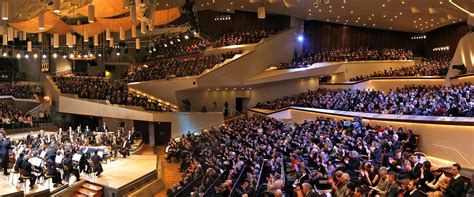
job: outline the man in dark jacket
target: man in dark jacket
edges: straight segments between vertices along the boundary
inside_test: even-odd
[[[101,160],[102,160],[100,156],[98,154],[98,150],[96,150],[95,149],[94,154],[91,158],[91,159],[93,163],[93,168],[96,173],[96,175],[98,178],[103,171],[103,169],[101,165]]]
[[[464,190],[464,181],[460,174],[461,168],[461,166],[457,163],[456,163],[452,165],[452,172],[451,172],[453,176],[449,184],[448,188],[446,188],[446,193],[445,191],[446,196],[451,197],[456,197],[463,196]]]

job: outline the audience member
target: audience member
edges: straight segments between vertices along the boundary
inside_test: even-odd
[[[448,87],[421,85],[423,86],[407,86],[386,92],[382,91],[349,89],[340,89],[336,90],[326,89],[320,89],[313,91],[304,92],[299,94],[257,104],[256,108],[270,109],[274,110],[291,106],[309,107],[314,108],[337,110],[372,113],[391,114],[416,115],[431,116],[457,116],[470,117],[474,116],[474,94],[470,94],[474,90],[474,86],[469,83],[459,85],[455,85]]]

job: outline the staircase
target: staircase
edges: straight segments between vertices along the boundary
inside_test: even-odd
[[[77,197],[88,197],[92,196],[97,197],[101,197],[103,192],[102,193],[103,187],[98,185],[97,185],[90,182],[86,182],[81,185],[81,186],[77,191],[75,195]]]

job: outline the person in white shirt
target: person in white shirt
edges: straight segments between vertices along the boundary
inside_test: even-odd
[[[272,178],[271,176],[267,177],[268,184],[267,187],[267,192],[272,193],[273,193],[277,190],[281,190],[283,185],[283,179],[282,181],[279,173],[276,173],[274,177]]]

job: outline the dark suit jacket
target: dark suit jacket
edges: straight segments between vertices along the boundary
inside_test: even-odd
[[[29,161],[25,160],[24,159],[21,165],[21,169],[24,169],[25,171],[25,175],[27,176],[31,176],[32,172],[32,165]]]
[[[450,197],[454,197],[463,196],[464,190],[464,181],[462,177],[460,175],[459,178],[455,179],[451,179],[450,183],[446,191],[446,196]]]

